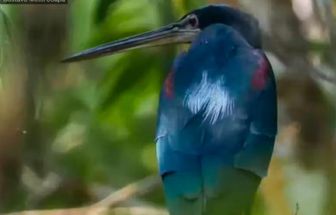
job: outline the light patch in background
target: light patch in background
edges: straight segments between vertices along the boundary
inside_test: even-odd
[[[21,180],[26,189],[36,197],[34,198],[40,198],[44,197],[50,193],[58,188],[62,180],[61,179],[56,173],[50,172],[43,178],[41,178],[31,169],[27,166],[24,166],[22,172]]]
[[[298,205],[298,214],[307,215],[319,215],[323,213],[325,198],[327,192],[326,187],[327,182],[322,172],[314,171],[306,171],[302,169],[299,165],[295,164],[291,164],[289,165],[285,165],[285,172],[287,176],[287,188],[288,198],[292,206],[292,208],[296,208],[296,205]]]
[[[306,20],[311,17],[313,16],[313,4],[312,0],[292,0],[292,4],[293,10],[297,16],[300,20]]]
[[[57,152],[58,153],[66,153],[80,145],[84,143],[84,138],[86,133],[86,128],[83,124],[75,123],[70,123],[70,124],[66,126],[63,130],[61,130],[57,137],[52,146],[53,151]]]
[[[135,116],[138,117],[145,117],[152,116],[155,111],[156,111],[157,107],[157,102],[158,98],[157,94],[153,94],[143,99],[143,101],[139,106],[135,112]]]
[[[327,31],[324,30],[319,21],[317,17],[314,13],[314,4],[312,0],[292,0],[292,7],[295,14],[298,19],[301,20],[302,24],[301,28],[302,28],[304,36],[309,40],[324,42],[327,40],[328,36]]]

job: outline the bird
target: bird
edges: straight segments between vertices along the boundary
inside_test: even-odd
[[[277,133],[277,95],[275,79],[271,64],[262,48],[261,32],[258,21],[252,15],[225,4],[207,5],[189,12],[177,21],[158,29],[97,46],[66,58],[62,62],[74,62],[141,48],[174,44],[189,44],[189,48],[176,56],[163,84],[159,101],[156,138],[156,149],[159,173],[161,177],[168,211],[172,215],[249,215],[262,178],[266,177],[272,155]]]

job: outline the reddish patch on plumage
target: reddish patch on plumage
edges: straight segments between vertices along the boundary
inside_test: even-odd
[[[165,95],[169,98],[172,98],[174,95],[174,74],[172,70],[168,75],[164,83],[164,91]]]
[[[260,90],[264,89],[265,86],[267,81],[268,71],[268,64],[266,60],[264,59],[262,59],[259,67],[255,73],[253,74],[252,81],[252,87],[256,90]]]

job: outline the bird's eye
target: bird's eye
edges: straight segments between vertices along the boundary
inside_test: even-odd
[[[188,22],[191,27],[195,28],[199,26],[199,21],[197,16],[193,14],[188,17]]]

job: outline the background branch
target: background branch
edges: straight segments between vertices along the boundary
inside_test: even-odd
[[[115,207],[120,204],[131,199],[151,192],[160,186],[161,182],[159,176],[149,176],[145,178],[136,182],[130,184],[113,193],[100,201],[89,206],[77,208],[64,209],[46,210],[37,210],[18,212],[7,214],[8,215],[68,215],[85,214],[89,215],[104,214],[142,215],[164,215],[168,214],[165,210],[153,207],[146,206],[136,207]]]

